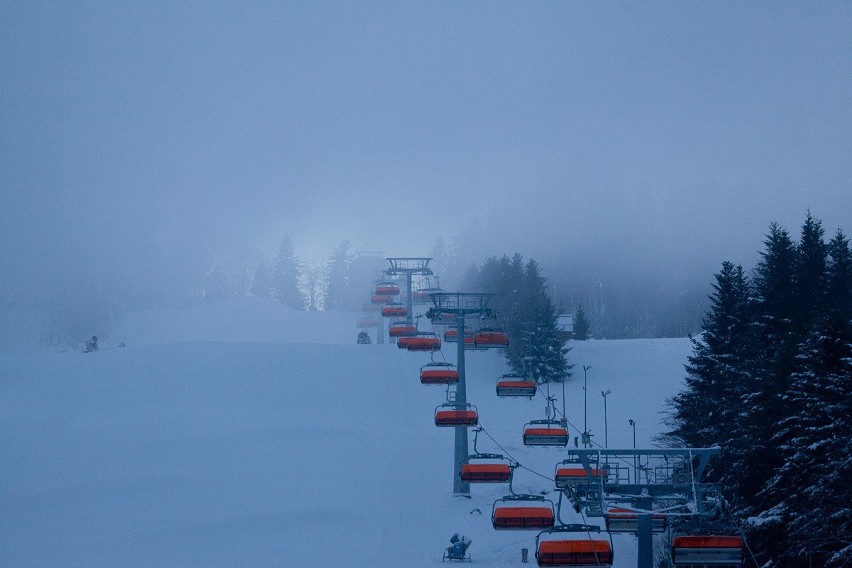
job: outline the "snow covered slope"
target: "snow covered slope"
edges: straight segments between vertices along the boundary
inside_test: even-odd
[[[535,532],[496,533],[490,526],[491,503],[506,492],[506,485],[472,486],[472,500],[452,496],[453,431],[433,426],[433,410],[444,398],[443,388],[420,386],[417,372],[430,356],[399,351],[393,345],[354,345],[356,314],[300,314],[280,323],[242,305],[229,305],[217,313],[181,314],[180,326],[160,318],[125,320],[122,330],[128,346],[87,354],[43,351],[0,353],[0,453],[0,566],[430,566],[438,564],[451,533],[459,531],[473,540],[471,554],[479,565],[520,564],[520,548],[533,549]],[[613,389],[608,402],[610,447],[633,445],[627,418],[636,419],[640,447],[659,431],[661,402],[678,388],[689,344],[685,339],[606,341],[573,344],[574,378],[566,385],[568,417],[577,428],[583,425],[582,365],[589,365],[589,427],[603,443],[603,389]],[[525,448],[520,439],[524,421],[544,417],[544,399],[503,400],[494,396],[494,379],[505,370],[499,353],[474,353],[468,356],[468,399],[478,406],[486,430],[523,465],[548,477],[561,457],[559,449]],[[519,469],[515,489],[530,491],[551,490],[551,481]],[[630,536],[616,539],[616,566],[633,566],[636,546]],[[479,451],[501,451],[484,437]],[[188,341],[194,329],[201,340]]]

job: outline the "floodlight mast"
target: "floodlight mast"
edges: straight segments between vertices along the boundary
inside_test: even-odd
[[[456,384],[455,401],[458,406],[464,406],[467,402],[466,398],[465,361],[465,316],[490,316],[492,312],[487,306],[492,294],[468,293],[451,293],[439,292],[429,294],[433,307],[428,310],[426,315],[431,320],[439,319],[448,315],[455,315],[455,326],[457,333],[457,361],[458,383]],[[461,471],[462,466],[467,460],[469,455],[468,436],[467,426],[456,426],[455,431],[454,464],[453,473],[453,493],[467,497],[470,497],[470,484],[462,480]]]

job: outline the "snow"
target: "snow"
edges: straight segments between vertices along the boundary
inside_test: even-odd
[[[454,531],[473,540],[470,551],[477,565],[520,564],[520,548],[534,549],[535,532],[495,532],[489,523],[492,503],[507,492],[507,485],[472,485],[472,499],[452,496],[453,429],[433,426],[433,409],[444,400],[444,388],[419,384],[418,371],[430,355],[403,352],[390,345],[355,345],[357,313],[299,313],[264,301],[241,300],[195,310],[141,313],[125,317],[115,326],[110,346],[124,340],[128,347],[106,349],[90,354],[42,349],[0,352],[0,452],[0,566],[436,566]],[[610,447],[633,447],[628,417],[636,420],[637,445],[648,445],[659,431],[663,401],[678,389],[691,347],[687,339],[572,342],[573,377],[566,386],[569,431],[574,437],[583,423],[583,365],[589,365],[588,422],[596,442],[603,444],[603,401],[600,390],[612,389],[607,401]],[[515,458],[531,470],[551,477],[561,449],[523,447],[520,434],[525,421],[544,417],[544,399],[498,399],[493,392],[496,377],[507,371],[499,352],[473,352],[467,356],[468,399],[478,407],[484,428]],[[551,491],[553,483],[526,470],[516,471],[516,491]],[[635,538],[615,536],[615,566],[635,566]],[[479,451],[504,453],[485,436],[480,436]],[[581,522],[571,509],[564,522]],[[454,349],[444,349],[448,360],[455,362]]]

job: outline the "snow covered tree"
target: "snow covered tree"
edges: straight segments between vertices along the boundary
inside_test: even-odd
[[[327,264],[327,275],[325,297],[325,309],[341,309],[345,307],[349,289],[349,269],[352,258],[348,251],[352,247],[349,240],[343,240],[334,251]]]
[[[561,381],[569,377],[571,368],[566,359],[568,351],[557,327],[558,315],[547,292],[545,279],[537,262],[530,260],[525,264],[520,253],[510,258],[506,255],[488,258],[479,269],[473,269],[467,279],[471,288],[496,294],[490,305],[498,315],[500,324],[510,336],[510,343],[505,355],[508,363],[514,372],[531,374],[537,381]]]
[[[702,336],[692,339],[693,351],[687,366],[686,388],[670,401],[674,411],[671,422],[675,427],[671,433],[688,446],[706,447],[722,443],[735,434],[733,429],[740,406],[740,394],[743,382],[748,380],[748,361],[750,357],[751,332],[750,319],[751,313],[749,284],[741,266],[724,261],[721,271],[715,275],[714,294],[710,296],[711,306],[704,321]]]
[[[320,262],[310,262],[306,268],[304,275],[305,288],[307,293],[308,307],[308,311],[317,311],[323,308],[322,292],[325,288],[325,279],[326,275],[325,266]]]
[[[753,299],[741,269],[726,262],[717,278],[702,338],[693,340],[693,352],[687,367],[686,389],[672,399],[671,438],[686,445],[721,445],[723,458],[708,473],[722,485],[735,517],[745,522],[750,544],[760,563],[770,566],[847,566],[852,558],[852,512],[848,505],[852,498],[852,435],[852,292],[852,253],[841,231],[825,246],[820,222],[808,214],[798,246],[794,246],[787,233],[776,224],[770,226],[761,260],[754,272]]]
[[[788,408],[796,410],[779,422],[774,441],[782,450],[783,464],[761,493],[772,503],[760,516],[761,525],[773,521],[780,527],[786,527],[785,543],[777,553],[781,559],[792,564],[817,559],[816,565],[844,565],[829,559],[847,547],[847,562],[852,556],[852,515],[848,505],[852,500],[852,490],[849,483],[852,467],[850,435],[852,431],[852,339],[842,328],[835,326],[838,320],[826,319],[828,327],[812,334],[797,361],[797,370],[793,374],[789,390],[784,395]]]
[[[273,262],[271,278],[274,298],[292,308],[298,310],[303,310],[305,306],[305,298],[300,286],[301,270],[299,260],[295,253],[292,242],[288,234],[284,234],[278,252]]]
[[[535,260],[530,259],[524,266],[520,326],[521,335],[531,337],[531,347],[527,362],[526,369],[536,382],[563,381],[570,377],[572,366],[568,364],[566,357],[569,350],[559,332],[557,324],[558,315],[546,289],[546,279],[542,276],[540,267]],[[512,361],[514,367],[516,362]]]
[[[582,305],[578,305],[573,318],[573,339],[580,341],[585,341],[589,339],[591,334],[590,323],[586,315]]]

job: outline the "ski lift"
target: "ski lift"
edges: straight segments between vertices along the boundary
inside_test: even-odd
[[[610,540],[599,537],[600,528],[593,525],[570,524],[557,526],[541,532],[536,539],[536,558],[539,566],[584,568],[611,567],[613,562],[613,548]],[[549,539],[551,535],[559,535],[559,538]]]
[[[483,429],[479,426],[474,432],[474,453],[468,456],[466,463],[462,464],[460,474],[462,481],[470,483],[499,483],[510,482],[512,475],[513,463],[501,454],[483,453],[478,452],[477,447],[478,434]]]
[[[506,463],[495,463],[493,460],[502,460],[506,459],[500,454],[493,454],[483,453],[469,456],[467,460],[492,460],[481,463],[469,463],[462,464],[460,474],[462,481],[469,483],[502,483],[510,481],[512,475],[511,466]]]
[[[401,337],[415,335],[417,332],[417,328],[414,323],[406,320],[396,321],[389,326],[389,337]]]
[[[635,510],[627,508],[610,507],[604,515],[607,529],[610,533],[634,533],[638,532],[638,527],[639,515]],[[666,516],[661,514],[652,514],[652,533],[661,533],[665,531],[666,527]]]
[[[478,413],[476,407],[471,404],[461,404],[453,402],[448,402],[436,407],[434,419],[435,425],[439,427],[478,426]]]
[[[392,302],[382,306],[381,311],[382,316],[386,317],[407,316],[408,312],[407,308],[404,304],[397,302]]]
[[[464,337],[464,349],[475,349],[474,336],[473,332],[467,328],[465,328]],[[458,343],[458,333],[456,329],[451,328],[444,331],[444,341],[450,343]]]
[[[371,296],[371,303],[376,304],[385,304],[393,302],[393,296],[389,295],[379,294],[375,294]]]
[[[440,350],[441,346],[440,338],[434,333],[430,332],[419,332],[417,335],[408,337],[407,348],[410,351],[425,351],[432,352]]]
[[[500,328],[492,327],[485,327],[487,328],[482,328],[474,334],[474,343],[476,348],[507,348],[509,345],[509,335]]]
[[[607,470],[590,466],[588,473],[585,467],[574,461],[570,460],[566,460],[556,465],[555,478],[556,489],[565,489],[582,484],[596,483],[601,481],[605,481],[607,477]]]
[[[504,374],[499,377],[496,384],[496,393],[498,397],[526,397],[530,398],[534,397],[537,391],[537,386],[536,382],[525,377],[512,374]]]
[[[367,328],[377,327],[379,323],[377,318],[373,317],[361,317],[357,322],[357,327],[362,329]]]
[[[686,568],[696,566],[711,568],[738,568],[742,565],[743,555],[743,539],[737,536],[726,536],[703,535],[699,536],[675,536],[672,542],[672,561],[674,565]]]
[[[375,295],[391,296],[395,296],[400,294],[400,289],[399,285],[393,282],[388,282],[384,281],[386,282],[381,282],[376,285],[375,290]]]
[[[545,419],[541,420],[533,420],[525,424],[523,435],[523,443],[527,446],[558,446],[563,447],[567,446],[569,439],[567,428],[563,426],[561,421],[550,419]]]
[[[431,362],[421,367],[420,376],[420,382],[423,384],[448,384],[457,383],[459,379],[458,371],[454,365],[447,363]]]
[[[555,522],[554,507],[553,502],[539,495],[511,494],[495,501],[492,510],[492,525],[495,530],[539,530],[553,527]]]
[[[410,341],[414,338],[413,335],[405,335],[397,338],[397,349],[409,349]]]
[[[370,303],[366,303],[362,305],[362,311],[365,312],[379,312],[381,309],[381,305]]]

